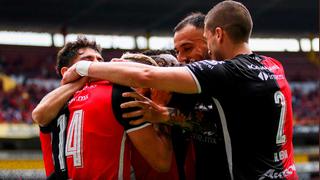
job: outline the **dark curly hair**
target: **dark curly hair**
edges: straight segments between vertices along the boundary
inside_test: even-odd
[[[72,61],[78,56],[78,50],[82,48],[90,48],[94,50],[95,50],[101,54],[102,50],[100,46],[93,40],[92,41],[87,39],[84,35],[79,35],[76,40],[76,41],[66,43],[62,49],[58,52],[56,66],[56,71],[59,77],[62,77],[61,71],[62,67],[67,67],[71,66]]]

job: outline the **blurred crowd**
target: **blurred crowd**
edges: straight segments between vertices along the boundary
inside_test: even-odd
[[[2,83],[0,83],[0,122],[25,123],[32,123],[31,114],[32,110],[45,94],[49,92],[53,88],[48,89],[44,86],[38,84],[32,83],[17,84],[16,87],[6,92],[2,87]],[[318,84],[316,88],[307,92],[304,91],[300,88],[292,88],[292,99],[294,115],[296,124],[305,125],[314,125],[319,124],[320,120],[320,89]]]
[[[301,88],[293,88],[292,91],[292,98],[293,110],[296,124],[305,125],[318,125],[320,122],[320,91],[319,84],[318,82],[315,89],[306,92]]]
[[[57,78],[57,76],[55,72],[55,65],[56,63],[54,57],[49,55],[45,58],[23,58],[22,56],[18,56],[11,58],[5,58],[4,56],[0,56],[0,72],[3,72],[4,74],[11,75],[19,76],[21,75],[25,77],[23,78],[39,78],[46,79]],[[22,62],[26,62],[27,63],[22,63]]]
[[[31,113],[35,106],[48,91],[45,87],[41,87],[35,84],[19,84],[14,88],[9,91],[4,91],[3,86],[0,86],[0,122],[19,123],[26,123],[31,124],[32,122]]]

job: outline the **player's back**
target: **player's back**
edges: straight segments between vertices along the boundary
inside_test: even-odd
[[[231,60],[223,61],[208,61],[198,62],[188,66],[196,77],[201,87],[202,93],[211,96],[217,106],[222,124],[224,137],[226,144],[226,151],[230,170],[234,179],[297,179],[296,172],[293,160],[292,129],[292,114],[290,93],[290,89],[285,77],[283,69],[280,63],[273,59],[252,54],[250,55],[239,55]]]
[[[87,85],[75,94],[73,99],[69,102],[70,118],[68,123],[66,145],[66,153],[69,178],[76,179],[130,179],[130,166],[129,147],[123,127],[118,123],[114,115],[112,107],[112,90],[113,86],[108,82],[104,81],[94,82]]]
[[[296,174],[293,159],[292,130],[292,119],[291,98],[290,89],[285,77],[283,69],[280,63],[272,59],[264,57],[259,60],[259,56],[241,56],[233,62],[236,70],[235,74],[238,78],[233,87],[234,92],[229,97],[225,96],[221,101],[221,106],[225,106],[226,111],[230,110],[230,113],[226,113],[227,123],[230,130],[231,144],[233,155],[233,171],[235,175],[235,179],[257,178],[261,179],[296,179]]]
[[[232,62],[234,66],[232,70],[236,77],[234,84],[229,88],[235,92],[228,91],[231,96],[220,97],[221,107],[225,106],[226,118],[230,120],[226,122],[230,132],[233,163],[233,171],[236,179],[246,179],[250,178],[269,179],[293,179],[297,178],[293,159],[292,130],[292,117],[290,88],[286,80],[282,66],[275,61],[265,57],[260,59],[257,55],[247,56],[244,55]]]

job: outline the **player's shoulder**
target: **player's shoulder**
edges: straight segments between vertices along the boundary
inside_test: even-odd
[[[190,64],[187,64],[186,66],[191,69],[195,70],[200,69],[198,70],[213,69],[217,67],[218,67],[218,66],[226,63],[225,61],[209,60],[202,60],[200,61],[194,62]]]
[[[275,64],[280,66],[278,67],[282,67],[281,63],[277,60],[273,58],[266,56],[260,55],[253,53],[251,54],[241,54],[236,56],[229,61],[228,62],[236,66],[241,67],[248,70],[263,70],[267,67],[263,67],[266,65],[270,65]]]
[[[238,55],[231,59],[232,61],[230,62],[243,63],[253,63],[255,64],[257,62],[261,63],[264,62],[271,62],[279,65],[282,66],[281,62],[278,60],[272,57],[267,56],[254,53],[250,54],[242,54]]]
[[[240,63],[240,64],[244,63],[248,63],[259,62],[263,60],[263,57],[257,54],[253,53],[251,54],[240,54],[230,59],[230,61],[226,60],[229,62],[236,63]]]
[[[261,58],[262,57],[264,62],[271,64],[274,64],[281,68],[283,68],[283,66],[281,62],[277,59],[273,58],[274,57],[264,56],[262,54]]]

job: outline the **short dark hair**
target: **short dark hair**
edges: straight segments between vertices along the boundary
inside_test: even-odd
[[[185,26],[190,25],[191,25],[197,28],[198,29],[204,29],[204,25],[205,15],[203,13],[199,12],[194,12],[188,15],[175,26],[174,31],[175,32],[176,32],[184,28]]]
[[[90,48],[94,50],[95,50],[101,54],[102,50],[100,46],[93,40],[89,40],[83,35],[79,35],[76,40],[76,41],[71,42],[67,42],[59,52],[58,51],[56,66],[56,71],[59,77],[62,77],[61,71],[62,67],[68,67],[72,65],[72,60],[73,60],[77,57],[78,53],[78,50],[82,48]]]
[[[235,43],[244,42],[248,42],[250,36],[252,31],[253,24],[252,19],[250,13],[246,7],[242,3],[230,0],[228,0],[219,3],[212,8],[208,13],[205,18],[205,25],[207,29],[213,30],[217,27],[220,27],[224,29],[230,37]]]
[[[170,54],[174,56],[176,55],[174,54],[176,54],[174,50],[161,50],[157,49],[153,50],[154,49],[150,50],[146,50],[141,53],[148,56],[151,56],[163,54]]]

